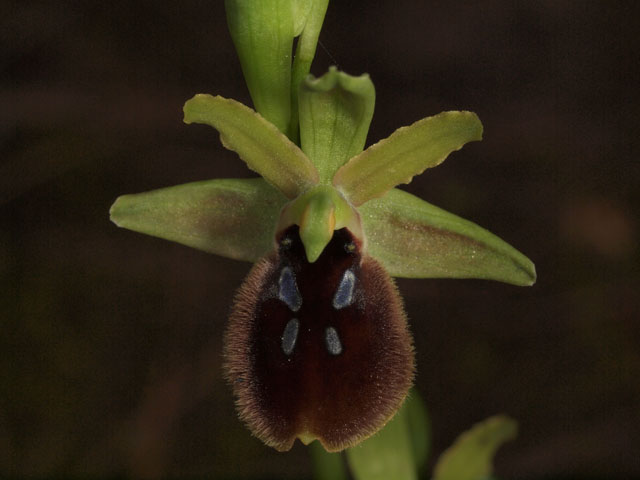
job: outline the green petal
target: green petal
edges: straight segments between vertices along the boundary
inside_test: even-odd
[[[218,129],[223,146],[236,152],[247,165],[289,198],[294,198],[318,182],[318,174],[314,166],[301,150],[274,126],[253,110],[234,100],[205,94],[198,94],[184,104],[184,123],[203,123]]]
[[[346,450],[347,460],[354,478],[358,480],[418,480],[418,474],[414,452],[411,442],[412,436],[410,430],[410,419],[406,400],[402,407],[391,421],[375,435],[365,440],[361,444]]]
[[[482,124],[473,112],[444,112],[435,116],[422,119],[409,126],[400,128],[387,138],[373,145],[357,156],[353,158],[336,173],[333,182],[356,207],[372,199],[380,197],[396,185],[410,182],[413,176],[421,173],[427,168],[437,166],[452,152],[459,149],[468,142],[482,139]]]
[[[319,78],[308,76],[301,86],[299,94],[300,126],[301,143],[302,149],[318,169],[322,182],[330,183],[337,169],[363,150],[375,105],[375,89],[368,75],[356,77],[338,71],[335,67],[331,67],[328,73]]]
[[[284,133],[288,133],[290,121],[291,103],[291,59],[294,37],[300,34],[305,24],[312,5],[312,0],[226,0],[225,5],[229,29],[237,51],[248,88],[257,111]]]
[[[110,210],[111,220],[121,227],[173,241],[192,247],[229,258],[254,262],[274,247],[274,232],[280,210],[287,199],[261,179],[216,179],[175,186],[137,194],[125,195],[118,198]]]
[[[394,188],[383,198],[371,201],[359,208],[369,253],[384,265],[391,276],[418,278],[475,278],[496,280],[517,285],[532,285],[536,278],[535,267],[529,259],[495,235],[475,224],[432,205],[415,196]]]
[[[462,434],[451,447],[442,454],[434,470],[434,480],[479,480],[488,478],[492,472],[492,461],[496,451],[505,442],[514,439],[517,433],[517,422],[505,416],[496,416],[488,419]]]

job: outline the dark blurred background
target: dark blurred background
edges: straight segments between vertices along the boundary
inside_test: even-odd
[[[222,335],[232,296],[250,266],[120,229],[108,221],[108,208],[118,195],[216,177],[253,176],[234,154],[224,150],[212,128],[182,124],[182,104],[195,93],[208,92],[250,102],[225,22],[223,2],[190,0],[178,2],[4,1],[0,9],[0,476],[111,477],[310,478],[308,451],[299,445],[282,455],[254,440],[235,416],[231,394],[220,373]],[[330,4],[313,71],[318,76],[334,63],[351,74],[370,73],[378,91],[369,144],[420,118],[450,109],[474,110],[485,124],[484,142],[469,145],[403,188],[493,231],[529,256],[537,265],[539,280],[531,289],[470,280],[400,280],[418,352],[417,388],[426,400],[433,423],[434,457],[472,424],[495,413],[506,412],[520,421],[520,437],[499,452],[496,469],[502,478],[632,478],[640,475],[640,253],[638,248],[640,195],[638,80],[640,2],[543,1],[423,2],[399,0],[388,2],[335,1]]]

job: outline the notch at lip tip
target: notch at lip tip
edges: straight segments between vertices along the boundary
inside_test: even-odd
[[[297,438],[305,445],[309,445],[312,441],[318,440],[316,436],[308,432],[297,433]]]

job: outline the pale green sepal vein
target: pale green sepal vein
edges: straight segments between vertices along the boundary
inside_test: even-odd
[[[367,239],[369,254],[381,262],[392,276],[414,278],[474,278],[495,280],[521,286],[532,285],[536,279],[535,266],[528,258],[495,235],[473,223],[430,204],[421,199],[401,190],[393,189],[381,198],[370,201],[359,208],[364,232]]]
[[[375,87],[367,74],[356,77],[339,71],[332,66],[326,74],[318,78],[309,75],[300,86],[299,97],[300,127],[301,147],[317,168],[322,182],[330,183],[337,170],[351,158],[362,152],[374,110],[375,102]]]
[[[137,194],[123,195],[116,200],[110,210],[111,220],[120,227],[173,241],[208,252],[234,259],[254,262],[274,248],[274,232],[280,210],[288,200],[261,178],[251,179],[216,179],[185,184]]]
[[[351,472],[356,480],[418,480],[418,468],[412,443],[411,424],[412,420],[408,406],[409,397],[395,416],[377,433],[360,444],[346,450],[346,455]]]
[[[198,94],[184,104],[184,123],[202,123],[212,126],[220,132],[221,141],[225,147],[236,152],[247,165],[289,198],[295,198],[318,182],[318,172],[303,152],[272,124],[250,108],[234,100],[205,94]]]
[[[281,132],[289,134],[291,107],[291,58],[294,38],[302,32],[312,5],[312,0],[225,0],[225,7],[229,29],[240,60],[245,79],[256,110],[277,127]]]
[[[353,205],[358,206],[374,198],[380,197],[392,188],[402,183],[409,183],[413,176],[421,173],[427,168],[437,166],[452,152],[458,150],[467,142],[481,140],[482,136],[482,125],[475,113],[462,111],[443,112],[418,121],[409,126],[399,128],[393,134],[368,148],[338,170],[332,183],[346,196]]]
[[[498,448],[506,442],[515,438],[517,434],[517,423],[512,419],[501,414],[490,418],[476,425],[466,432],[459,436],[452,446],[444,452],[438,461],[434,470],[433,480],[481,480],[489,478],[493,469],[492,464],[494,456]]]

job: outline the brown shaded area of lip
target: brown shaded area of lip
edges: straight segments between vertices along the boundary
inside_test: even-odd
[[[374,433],[390,419],[401,404],[413,380],[414,362],[412,341],[399,295],[390,277],[374,259],[360,256],[360,244],[352,252],[344,247],[354,240],[346,229],[337,231],[320,258],[313,264],[307,263],[297,229],[294,225],[282,235],[291,241],[290,245],[260,261],[252,270],[239,291],[231,315],[225,343],[225,361],[227,376],[233,387],[240,416],[256,436],[281,451],[290,449],[296,437],[317,438],[328,451],[337,451],[353,445]],[[293,312],[277,298],[278,275],[285,264],[293,270],[302,298],[300,311]],[[348,268],[354,272],[356,279],[353,304],[338,310],[332,307],[332,299],[343,274]],[[299,319],[300,328],[292,355],[285,355],[281,346],[282,333],[290,318]],[[336,329],[343,351],[337,356],[327,351],[324,335],[328,327]]]

